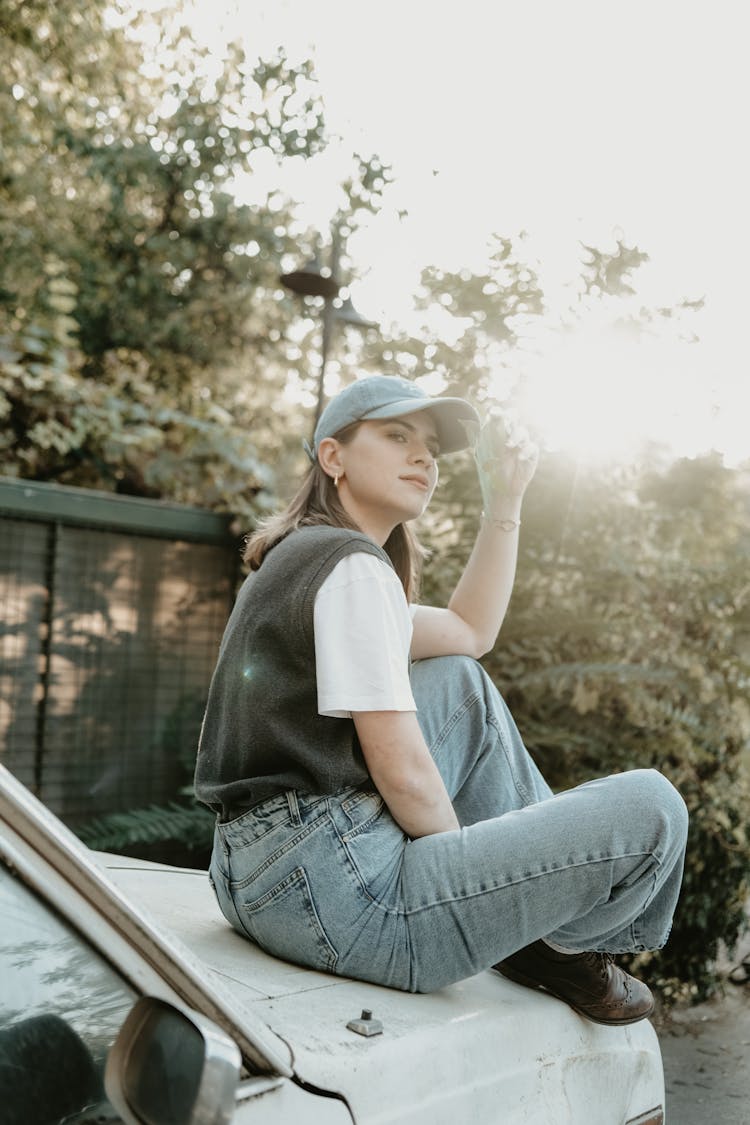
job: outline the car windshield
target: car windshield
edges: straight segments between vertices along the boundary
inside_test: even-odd
[[[98,952],[47,904],[5,867],[0,867],[0,981],[0,1114],[5,1125],[58,1125],[89,1125],[121,1121],[106,1100],[103,1088],[103,1071],[108,1051],[137,995]]]

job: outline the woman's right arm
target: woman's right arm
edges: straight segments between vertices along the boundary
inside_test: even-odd
[[[412,839],[455,829],[460,827],[444,783],[425,741],[414,711],[369,711],[351,713],[367,766],[374,783],[395,820]]]

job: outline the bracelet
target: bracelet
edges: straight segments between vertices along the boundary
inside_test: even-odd
[[[503,531],[510,532],[515,530],[520,527],[521,520],[507,519],[496,519],[487,515],[483,510],[480,518],[482,522],[489,523],[493,526],[498,528]]]

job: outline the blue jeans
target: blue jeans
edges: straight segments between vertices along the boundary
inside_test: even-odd
[[[660,948],[667,939],[681,881],[687,828],[685,803],[669,782],[656,771],[641,770],[605,777],[554,796],[527,752],[504,702],[480,665],[464,657],[444,657],[417,662],[412,669],[412,685],[423,733],[453,801],[462,829],[411,840],[390,815],[380,795],[371,787],[349,788],[330,797],[292,791],[274,797],[216,828],[211,874],[221,910],[236,929],[268,952],[304,966],[411,991],[427,992],[475,974],[542,936],[565,948],[620,952]]]

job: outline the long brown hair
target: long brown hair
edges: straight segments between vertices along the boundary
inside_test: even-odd
[[[323,470],[317,460],[311,466],[301,486],[283,510],[261,521],[255,531],[246,540],[243,557],[252,570],[258,570],[270,549],[293,531],[302,527],[323,525],[362,531],[345,510],[333,481]],[[407,524],[400,523],[393,530],[383,546],[402,584],[408,601],[413,603],[417,599],[422,562],[425,553],[415,534]],[[355,422],[334,436],[344,445],[352,440],[361,423]]]

